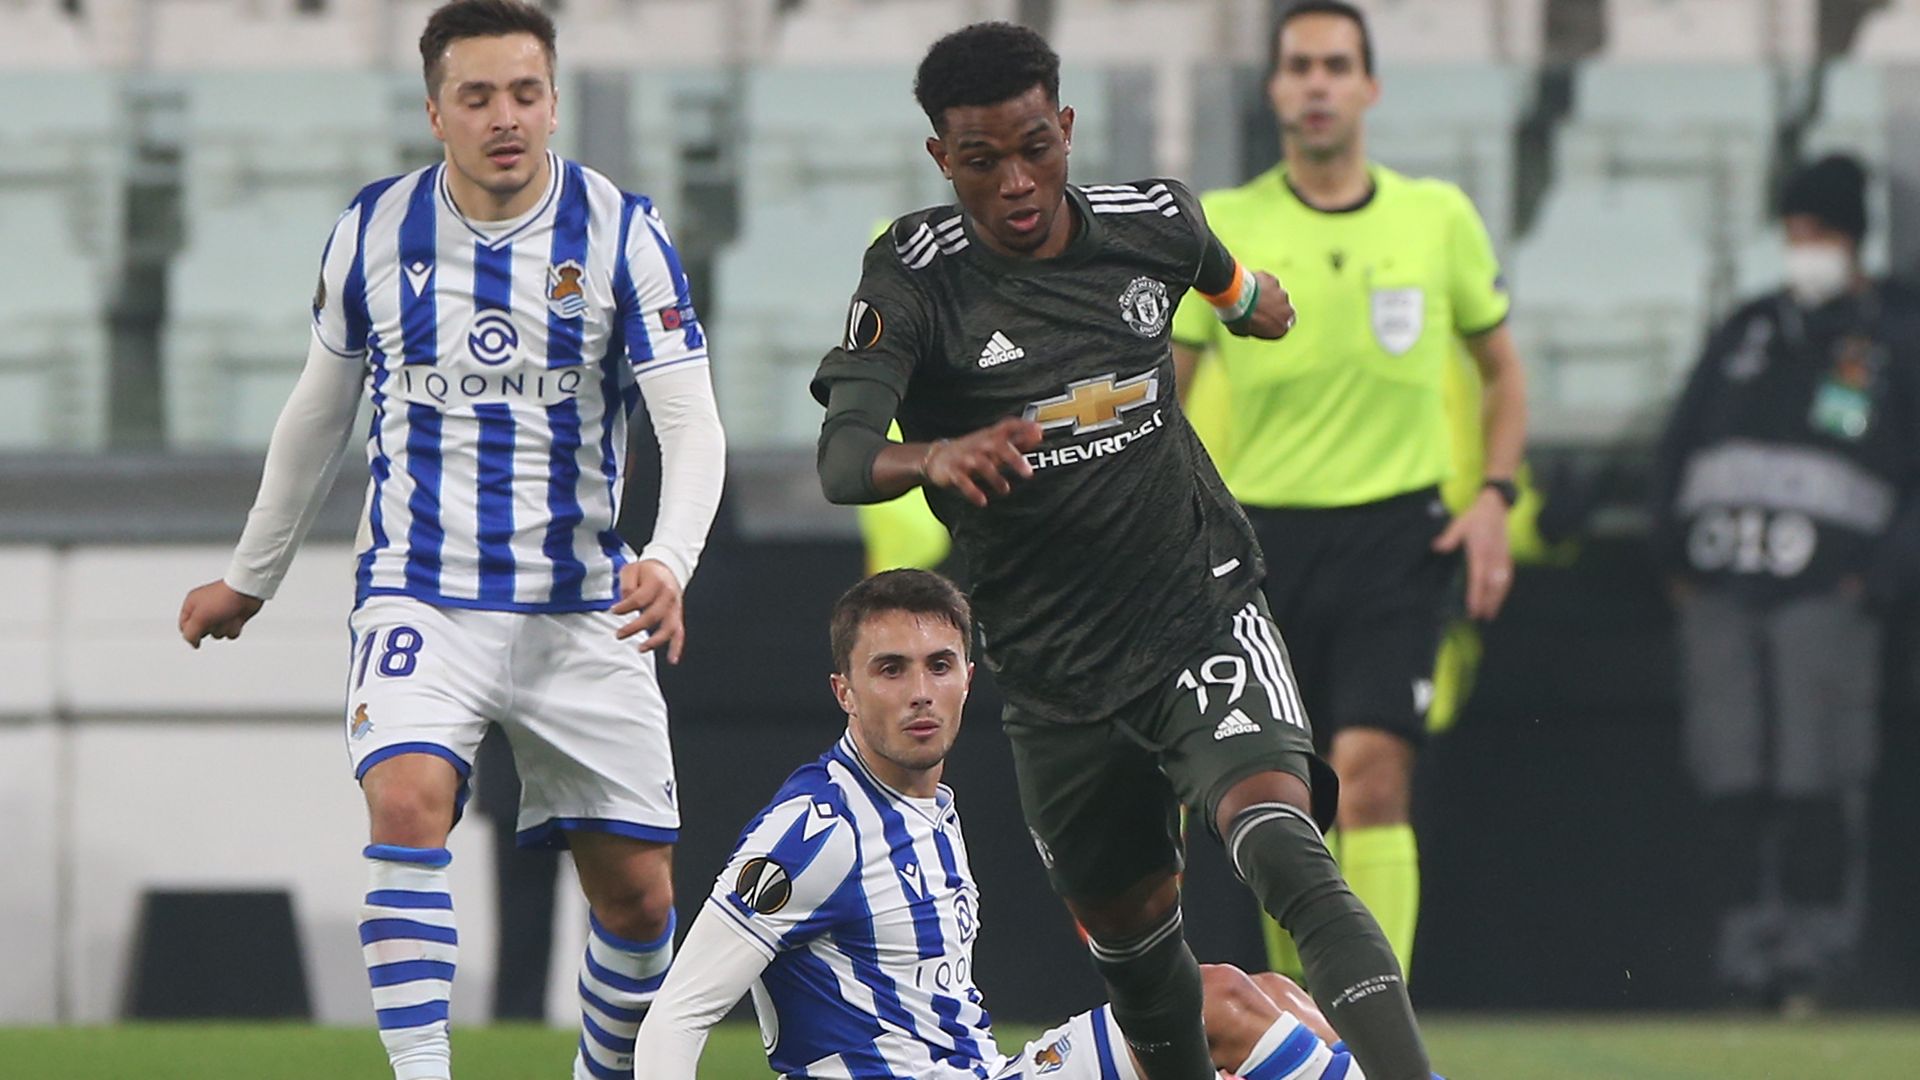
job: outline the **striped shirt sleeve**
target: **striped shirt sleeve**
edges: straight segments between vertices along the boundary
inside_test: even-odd
[[[802,794],[775,805],[749,827],[707,901],[737,931],[743,934],[769,957],[804,944],[842,920],[859,886],[857,839],[843,807],[812,795]]]
[[[629,196],[624,212],[625,240],[615,275],[615,290],[629,361],[637,377],[644,380],[661,373],[706,363],[708,358],[706,340],[692,298],[690,285],[676,248],[658,211],[643,197]]]
[[[315,336],[328,350],[344,357],[358,359],[366,354],[368,332],[364,291],[364,265],[360,255],[364,218],[369,209],[363,197],[355,201],[338,219],[323,251],[319,277],[312,302]]]

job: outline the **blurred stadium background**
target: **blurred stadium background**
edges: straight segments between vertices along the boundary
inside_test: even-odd
[[[423,118],[416,38],[433,0],[0,0],[0,775],[0,1025],[103,1024],[172,1013],[193,997],[168,963],[194,922],[168,903],[209,890],[267,895],[255,933],[271,989],[239,1003],[351,1026],[370,1021],[354,940],[360,812],[337,733],[349,543],[365,470],[350,464],[285,589],[240,645],[188,653],[172,630],[184,588],[219,573],[250,501],[267,435],[306,349],[306,308],[325,231],[360,183],[438,158]],[[1849,149],[1874,167],[1872,269],[1911,268],[1920,257],[1920,0],[1371,0],[1384,96],[1369,125],[1376,160],[1462,184],[1490,225],[1516,300],[1513,322],[1533,384],[1532,460],[1547,484],[1582,500],[1590,536],[1571,565],[1525,569],[1508,613],[1489,631],[1481,683],[1457,727],[1423,759],[1419,813],[1427,885],[1415,998],[1441,1010],[1709,1009],[1709,919],[1689,886],[1690,804],[1677,756],[1677,699],[1667,615],[1643,543],[1647,444],[1710,319],[1779,278],[1781,243],[1767,213],[1776,177],[1824,151]],[[933,37],[972,20],[1013,17],[1044,30],[1067,62],[1062,98],[1080,111],[1072,173],[1081,183],[1170,173],[1204,189],[1236,183],[1272,162],[1277,140],[1261,95],[1270,0],[549,0],[560,24],[561,150],[654,197],[676,232],[714,341],[716,386],[734,454],[723,517],[689,598],[690,658],[668,674],[688,826],[678,863],[683,914],[699,900],[739,826],[785,773],[832,738],[823,614],[862,565],[852,517],[819,499],[812,451],[819,415],[804,382],[838,331],[864,246],[878,220],[949,196],[920,147],[927,125],[909,96],[912,65]],[[1090,1005],[1098,990],[1027,845],[990,699],[980,701],[954,767],[989,905],[979,969],[997,1014],[1033,1024]],[[1920,697],[1911,613],[1893,640],[1871,885],[1871,945],[1841,1004],[1880,1010],[1920,1007],[1920,871],[1910,840],[1920,828]],[[471,823],[453,841],[464,939],[485,944],[493,932],[489,844]],[[551,1017],[567,1024],[584,907],[570,898],[558,914]],[[455,1022],[487,1019],[488,948],[463,952]],[[27,1036],[0,1032],[0,1076],[40,1076]],[[1197,926],[1250,916],[1199,896]],[[1847,1075],[1920,1076],[1918,1050],[1884,1067]],[[1716,1071],[1605,1071],[1569,1075],[1724,1075]],[[358,1057],[378,1071],[370,1032]]]

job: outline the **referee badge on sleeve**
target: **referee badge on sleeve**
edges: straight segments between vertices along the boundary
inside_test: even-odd
[[[883,332],[883,320],[880,311],[864,300],[855,299],[852,303],[847,317],[843,349],[852,352],[870,348],[877,344]]]
[[[1386,351],[1395,356],[1405,355],[1418,341],[1424,328],[1424,291],[1418,287],[1376,289],[1371,290],[1371,324],[1378,344]]]

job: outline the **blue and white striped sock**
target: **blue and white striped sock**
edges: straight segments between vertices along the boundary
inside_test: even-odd
[[[1335,1054],[1322,1040],[1290,1013],[1282,1012],[1281,1017],[1260,1037],[1246,1062],[1235,1072],[1244,1080],[1364,1080],[1360,1071],[1345,1053]]]
[[[643,943],[625,940],[609,932],[590,914],[590,932],[583,960],[578,988],[582,1004],[582,1032],[573,1071],[574,1080],[632,1080],[634,1043],[646,1008],[664,981],[673,957],[673,939],[676,921],[671,914],[665,931],[655,940]]]
[[[446,867],[452,856],[445,848],[426,849],[374,844],[365,848],[370,884],[360,916],[359,929],[378,1025],[396,1080],[450,1080],[448,1010],[457,954],[457,935]]]

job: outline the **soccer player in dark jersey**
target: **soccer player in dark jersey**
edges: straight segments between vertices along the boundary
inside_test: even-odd
[[[1372,1080],[1427,1080],[1431,1073],[1398,966],[1378,926],[1345,885],[1320,833],[1336,812],[1337,781],[1319,758],[1277,634],[1259,592],[1265,566],[1247,520],[1222,484],[1176,404],[1168,334],[1171,310],[1189,288],[1205,293],[1234,333],[1279,338],[1294,318],[1277,280],[1242,268],[1210,234],[1194,195],[1173,179],[1076,188],[1066,182],[1074,113],[1058,103],[1058,58],[1036,33],[1006,24],[977,24],[940,39],[921,62],[914,92],[934,127],[927,150],[954,187],[958,204],[903,216],[868,251],[842,343],[821,362],[812,391],[826,406],[818,464],[827,497],[842,504],[881,501],[920,485],[973,573],[982,652],[1009,703],[1004,722],[1014,749],[1025,816],[1056,889],[1085,929],[1119,1026],[1151,1080],[1211,1080],[1199,969],[1180,932],[1178,810],[1183,803],[1211,827],[1264,907],[1300,941],[1310,989]],[[906,442],[886,437],[896,418]]]

